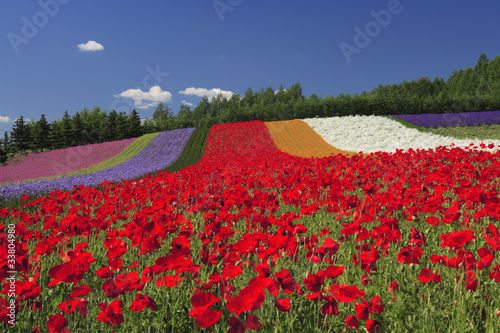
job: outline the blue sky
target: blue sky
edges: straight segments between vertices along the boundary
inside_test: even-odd
[[[14,119],[21,115],[29,119],[39,119],[44,112],[49,121],[61,117],[66,109],[71,115],[87,106],[90,110],[97,105],[106,110],[129,111],[135,107],[143,119],[151,116],[158,101],[165,101],[175,114],[182,103],[198,104],[203,94],[213,94],[220,91],[229,96],[233,93],[243,94],[248,87],[257,90],[270,86],[277,90],[282,83],[285,88],[299,81],[305,95],[316,94],[322,96],[368,91],[380,84],[391,84],[424,76],[448,78],[453,69],[473,67],[482,51],[491,59],[500,54],[500,19],[500,2],[491,0],[482,2],[445,0],[324,1],[189,0],[185,1],[140,0],[2,0],[0,15],[0,130],[10,130]]]

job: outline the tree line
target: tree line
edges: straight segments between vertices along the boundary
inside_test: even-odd
[[[431,80],[426,76],[415,80],[389,85],[380,85],[371,91],[352,95],[342,93],[337,96],[318,97],[315,93],[306,98],[303,94],[301,84],[297,83],[286,89],[282,86],[276,91],[271,87],[254,92],[251,88],[247,89],[244,95],[234,94],[229,98],[219,95],[211,99],[204,97],[194,109],[183,104],[175,115],[166,104],[159,103],[151,118],[142,121],[134,109],[130,114],[113,110],[108,113],[97,106],[90,111],[86,108],[71,117],[66,110],[62,118],[48,123],[43,114],[38,121],[24,122],[22,116],[16,120],[10,133],[6,133],[0,143],[0,161],[4,162],[7,154],[13,154],[26,151],[64,148],[74,146],[136,137],[143,134],[189,127],[209,127],[215,124],[256,120],[273,121],[305,118],[356,115],[373,115],[441,113],[500,110],[500,55],[490,61],[483,52],[479,58],[474,68],[454,70],[448,79],[438,78]]]

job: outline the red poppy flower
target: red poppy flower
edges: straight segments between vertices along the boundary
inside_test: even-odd
[[[344,284],[340,285],[338,284],[334,284],[330,289],[330,291],[336,299],[340,301],[341,302],[353,302],[357,300],[357,299],[365,296],[367,294],[362,290],[358,289],[358,287],[354,285],[350,285]]]
[[[325,270],[325,276],[332,278],[335,278],[343,274],[345,267],[346,266],[335,266],[334,265],[327,267]]]
[[[348,328],[353,329],[357,329],[359,328],[359,324],[358,320],[355,316],[351,315],[350,315],[345,318],[345,323],[347,327]]]
[[[109,266],[105,266],[97,270],[95,273],[98,277],[103,278],[109,278],[113,276],[113,272]]]
[[[179,275],[167,275],[157,279],[156,284],[157,287],[161,287],[163,286],[171,288],[177,287],[176,286],[185,278]]]
[[[102,289],[106,294],[107,297],[114,298],[118,297],[118,296],[130,291],[140,291],[144,289],[144,285],[139,277],[137,272],[118,274],[115,278],[110,279],[103,283]]]
[[[466,287],[467,290],[470,290],[474,292],[476,291],[478,284],[477,276],[475,272],[473,271],[467,271],[465,274],[465,281],[463,281],[463,286]],[[460,281],[461,277],[460,275],[457,275],[457,283]]]
[[[248,317],[248,318],[245,323],[247,328],[251,329],[252,330],[257,330],[261,328],[263,326],[261,321],[260,318],[254,315],[250,314]]]
[[[189,315],[194,317],[194,318],[198,323],[197,327],[210,327],[219,321],[223,311],[214,311],[208,308],[222,300],[219,296],[216,298],[214,294],[207,292],[200,292],[192,296],[191,301],[193,308],[189,313]]]
[[[322,270],[315,274],[311,274],[309,273],[307,278],[303,279],[303,281],[308,290],[312,292],[319,292],[325,280],[325,275],[323,270]]]
[[[473,230],[465,230],[463,231],[454,231],[450,233],[443,234],[438,238],[444,242],[439,245],[443,248],[459,249],[476,238],[472,235],[474,234]]]
[[[274,303],[276,307],[279,311],[285,312],[289,312],[291,308],[290,303],[291,300],[287,298],[282,298],[284,299],[278,299],[274,301]]]
[[[91,291],[95,289],[93,289],[89,288],[88,285],[84,284],[86,285],[76,286],[72,288],[73,291],[69,296],[70,299],[75,299],[76,297],[85,296]]]
[[[368,320],[370,312],[371,313],[381,313],[384,311],[384,307],[382,303],[382,299],[378,296],[376,296],[369,301],[367,300],[360,300],[363,302],[355,305],[356,313],[356,318],[357,318],[361,320]]]
[[[390,282],[388,287],[387,290],[392,293],[394,293],[399,287],[398,283],[395,281],[391,281],[393,282]]]
[[[338,315],[339,313],[337,303],[333,296],[329,295],[323,297],[326,299],[326,302],[322,307],[320,311],[322,314],[329,315]]]
[[[372,283],[372,281],[365,273],[362,277],[362,285],[365,286],[368,284]]]
[[[432,280],[437,284],[438,283],[441,281],[442,276],[436,274],[440,271],[437,271],[435,275],[432,271],[432,270],[426,268],[422,268],[421,270],[421,274],[422,275],[418,276],[418,280],[424,283],[426,283]]]
[[[239,293],[239,295],[229,300],[227,304],[227,307],[229,311],[238,315],[244,312],[251,310],[255,310],[259,309],[262,305],[265,299],[265,294],[264,289],[259,287],[253,286],[247,286],[242,289]]]
[[[229,329],[227,332],[228,333],[244,333],[245,331],[245,324],[236,317],[234,316],[232,316],[229,321],[230,328]]]
[[[500,282],[500,264],[492,268],[493,272],[489,273],[489,278],[496,281],[496,282]]]
[[[366,323],[366,328],[369,333],[377,333],[382,330],[382,325],[379,321],[375,320],[368,320]]]
[[[62,312],[67,314],[72,313],[77,310],[79,311],[80,316],[86,317],[87,315],[87,306],[88,302],[87,300],[82,298],[77,299],[65,301],[60,304],[57,306]]]
[[[153,299],[148,296],[136,293],[136,298],[132,303],[129,309],[133,311],[138,312],[142,311],[147,307],[154,311],[158,311],[156,304]]]
[[[292,294],[295,290],[295,280],[291,275],[291,274],[288,269],[284,269],[279,272],[275,273],[274,275],[278,281],[284,293],[288,294]],[[273,295],[276,296],[278,295]]]
[[[120,300],[113,300],[110,304],[106,303],[99,303],[98,305],[102,312],[97,315],[97,320],[105,323],[108,325],[112,326],[120,324],[125,320],[122,314],[123,306],[123,302]]]
[[[50,333],[54,333],[65,332],[65,327],[66,327],[68,323],[64,316],[57,314],[58,315],[53,315],[49,316],[49,320],[47,324]]]
[[[402,247],[400,252],[398,253],[397,258],[398,262],[408,264],[408,265],[413,264],[420,264],[419,258],[423,255],[423,252],[421,248],[417,246],[408,246],[408,248],[406,248]]]

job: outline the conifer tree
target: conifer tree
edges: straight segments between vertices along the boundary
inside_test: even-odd
[[[45,114],[42,114],[40,120],[36,123],[35,138],[34,136],[35,142],[35,146],[38,150],[39,149],[43,150],[50,147],[50,143],[49,138],[51,128],[45,117]]]
[[[141,122],[140,118],[136,110],[134,109],[129,116],[128,121],[128,136],[131,137],[138,137],[142,135]]]
[[[14,146],[14,152],[23,152],[28,149],[29,145],[29,135],[28,130],[26,124],[22,115],[17,119],[15,120],[11,135]]]
[[[71,146],[73,141],[74,141],[74,137],[72,124],[72,120],[68,113],[68,111],[66,110],[62,119],[62,139],[63,147],[67,147]]]

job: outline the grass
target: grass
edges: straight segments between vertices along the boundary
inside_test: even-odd
[[[428,132],[440,135],[454,137],[460,139],[474,139],[476,138],[480,140],[500,140],[500,124],[493,124],[491,125],[465,126],[449,127],[428,128]]]
[[[166,168],[161,171],[175,172],[187,167],[193,165],[197,164],[202,157],[203,157],[209,132],[209,128],[197,128],[193,133],[187,143],[181,155],[173,164]]]

